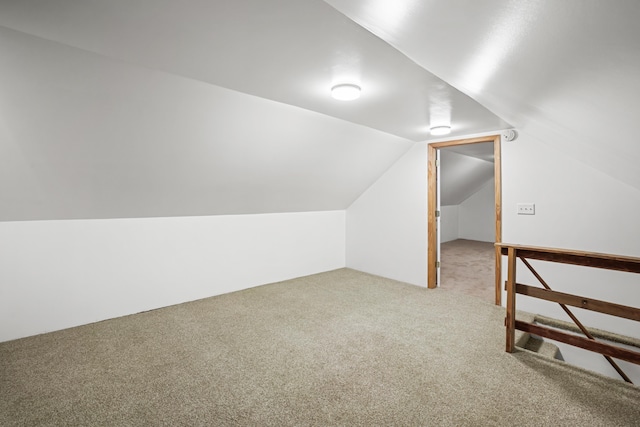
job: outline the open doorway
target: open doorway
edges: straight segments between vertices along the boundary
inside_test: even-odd
[[[494,303],[501,305],[501,291],[500,286],[501,276],[500,265],[501,257],[492,242],[501,242],[501,176],[500,135],[494,135],[485,137],[428,144],[428,288],[435,288],[444,278],[452,284],[457,280],[465,281],[465,275],[481,281],[483,277],[492,276]],[[477,208],[478,203],[485,205],[484,214],[475,213],[485,218],[473,218],[473,223],[461,234],[471,239],[458,239],[459,232],[452,230],[451,224],[458,223],[457,215],[469,216],[468,210]],[[460,262],[465,265],[467,271],[460,270],[457,277],[441,277],[440,271],[446,272],[440,258],[445,254],[450,261],[458,257]],[[464,182],[446,192],[438,191],[439,183],[448,181]],[[475,208],[467,207],[461,210],[455,204],[472,197],[477,193],[474,199],[466,203],[471,206],[475,204]],[[450,164],[446,174],[439,177],[440,171],[436,165]],[[486,198],[490,193],[494,196],[487,216]],[[486,289],[478,292],[489,298],[492,289]],[[443,249],[449,251],[447,256]],[[440,241],[446,242],[441,246]]]

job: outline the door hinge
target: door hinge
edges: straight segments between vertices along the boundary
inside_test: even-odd
[[[440,211],[438,210],[436,210],[435,215],[436,218],[440,217]]]
[[[435,161],[435,166],[438,167],[440,166],[440,161],[441,160],[437,159]]]
[[[441,264],[440,261],[437,261],[436,264],[436,268],[440,268]]]

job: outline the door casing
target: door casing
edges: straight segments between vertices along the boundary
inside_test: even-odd
[[[502,204],[502,197],[501,190],[502,186],[501,171],[501,135],[491,135],[481,137],[440,142],[428,143],[428,227],[427,280],[428,288],[437,288],[437,269],[436,265],[438,248],[437,247],[436,211],[437,207],[436,199],[437,195],[436,170],[436,150],[441,148],[454,146],[480,143],[493,142],[494,150],[495,206],[495,243],[502,243],[502,224],[501,220]],[[501,257],[499,248],[495,247],[495,305],[501,305],[502,290],[500,286],[501,280]]]

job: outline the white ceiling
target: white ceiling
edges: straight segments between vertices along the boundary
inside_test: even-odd
[[[428,139],[430,125],[452,124],[454,135],[500,129],[508,124],[471,99],[432,75],[382,40],[320,0],[184,0],[106,0],[98,1],[54,0],[4,1],[0,5],[0,220],[68,219],[259,213],[345,209],[418,140]],[[332,84],[353,80],[363,87],[361,100],[349,103],[335,101],[328,96]]]
[[[446,147],[440,149],[441,152],[453,152],[478,159],[483,160],[486,162],[494,163],[494,142],[486,142],[484,143],[467,144],[461,145],[457,145]]]
[[[386,43],[320,0],[105,0],[92,2],[71,0],[0,1],[0,25],[105,56],[186,77],[326,114],[416,141],[429,138],[429,126],[453,124],[454,135],[507,127],[505,122],[471,99],[431,74]],[[361,99],[356,103],[337,102],[329,96],[333,84],[355,82],[363,88]]]
[[[442,206],[452,206],[459,205],[486,185],[493,181],[494,175],[494,151],[493,142],[446,147],[439,149],[440,167],[440,202]]]
[[[4,219],[98,218],[221,214],[339,209],[347,206],[385,170],[412,145],[410,141],[389,134],[317,113],[189,79],[128,64],[6,29],[0,29],[0,81],[12,83],[2,85],[0,135],[2,144],[0,192],[3,200],[0,210]]]
[[[398,0],[151,0],[0,0],[0,220],[130,217],[254,213],[345,209],[417,141],[429,140],[428,127],[450,122],[454,136],[503,129],[512,125],[630,185],[640,188],[637,104],[640,94],[640,3],[634,1]],[[361,100],[344,104],[328,97],[331,85],[348,80],[358,82],[363,88]]]
[[[382,0],[326,0],[329,4],[386,41],[420,65],[476,100],[520,130],[524,131],[625,183],[640,189],[640,173],[637,165],[640,158],[638,107],[640,94],[640,2],[633,0],[565,0],[561,1],[529,0],[396,0],[389,2]]]

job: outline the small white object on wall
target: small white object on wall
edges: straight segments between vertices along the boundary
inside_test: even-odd
[[[504,140],[509,142],[514,140],[517,139],[518,135],[517,131],[513,130],[515,129],[511,129],[506,131],[502,134],[502,136],[504,139]]]
[[[518,203],[517,206],[517,211],[518,215],[535,215],[535,204],[533,203]]]

